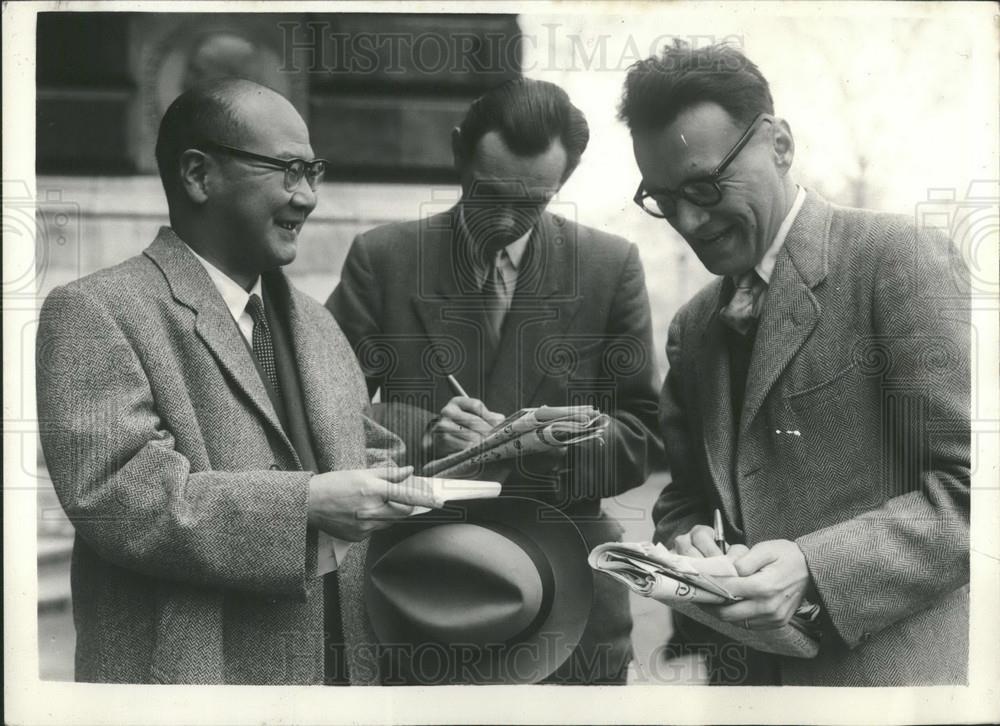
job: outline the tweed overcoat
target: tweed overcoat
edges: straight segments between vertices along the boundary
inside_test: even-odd
[[[306,523],[309,472],[305,472],[278,419],[247,347],[215,286],[188,247],[167,227],[142,254],[53,291],[43,306],[37,342],[37,396],[43,448],[56,491],[76,531],[72,568],[73,613],[77,633],[76,678],[83,681],[121,682],[303,684],[323,681],[323,586],[315,575],[316,534]],[[287,306],[289,329],[318,466],[322,471],[361,468],[384,460],[398,440],[366,418],[369,397],[352,349],[325,308],[289,286],[280,271],[269,276]]]
[[[519,270],[516,288],[499,342],[492,347],[487,336],[482,299],[456,209],[416,221],[387,225],[358,235],[349,251],[340,282],[327,303],[357,352],[372,393],[380,389],[382,401],[398,401],[437,413],[454,395],[444,375],[451,372],[471,396],[482,400],[491,410],[508,415],[525,406],[590,403],[613,416],[607,446],[583,446],[570,450],[560,477],[546,477],[527,470],[515,471],[504,482],[504,491],[546,501],[572,516],[590,546],[620,537],[620,525],[600,515],[600,501],[642,484],[654,468],[663,464],[662,446],[657,429],[657,376],[644,271],[634,244],[546,212],[535,226]],[[624,589],[603,575],[596,580],[595,602],[581,648],[554,678],[590,683],[619,671],[630,657],[628,596]]]
[[[679,311],[671,324],[667,348],[670,367],[661,397],[661,420],[673,476],[654,508],[657,538],[667,543],[696,524],[710,523],[714,506],[723,509],[730,541],[752,544],[773,539],[795,540],[803,552],[825,613],[825,631],[820,654],[815,660],[781,658],[774,662],[782,684],[839,685],[906,685],[966,682],[968,630],[970,425],[970,366],[968,272],[956,248],[940,232],[920,229],[906,217],[833,206],[810,191],[786,238],[771,279],[752,354],[741,421],[733,422],[725,331],[717,312],[726,295],[722,278],[708,285]],[[729,675],[735,683],[743,677],[736,666]]]

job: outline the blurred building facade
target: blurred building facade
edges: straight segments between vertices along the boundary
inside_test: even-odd
[[[41,214],[47,230],[65,237],[65,243],[46,250],[40,290],[122,260],[144,248],[168,217],[153,154],[159,121],[168,104],[187,87],[206,79],[235,75],[258,80],[287,96],[307,121],[315,153],[333,161],[316,210],[304,231],[299,259],[288,269],[293,278],[318,297],[325,298],[336,279],[349,242],[357,232],[383,222],[417,216],[423,203],[447,193],[455,184],[449,135],[472,99],[499,82],[520,75],[520,51],[517,19],[514,15],[360,14],[53,13],[38,15],[36,159]]]

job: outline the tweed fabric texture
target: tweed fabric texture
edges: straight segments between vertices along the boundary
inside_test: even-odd
[[[724,329],[718,315],[722,282],[716,279],[683,307],[672,321],[667,348],[670,369],[661,395],[661,419],[673,477],[654,508],[657,539],[667,543],[696,524],[710,523],[713,507],[722,507],[732,541],[752,544],[771,539],[793,539],[803,551],[830,626],[817,660],[779,659],[780,682],[819,685],[906,685],[965,682],[967,668],[969,551],[970,379],[968,272],[956,248],[938,231],[919,229],[905,217],[832,206],[810,191],[777,259],[756,335],[740,421],[732,416]]]
[[[606,446],[576,446],[552,474],[552,462],[527,462],[504,481],[504,492],[545,501],[573,518],[590,546],[619,538],[621,526],[600,512],[600,500],[639,486],[664,460],[656,422],[657,375],[644,273],[635,245],[547,212],[539,219],[518,267],[517,283],[496,344],[490,335],[489,306],[482,293],[482,264],[467,254],[475,246],[462,236],[457,209],[421,220],[388,225],[358,235],[348,253],[339,285],[326,303],[355,347],[372,393],[380,389],[382,401],[439,412],[453,396],[445,376],[453,373],[470,395],[484,401],[491,410],[509,414],[524,406],[592,404],[613,416]],[[626,588],[595,572],[595,599],[581,646],[553,678],[576,683],[596,682],[620,673],[630,657],[631,619]],[[435,453],[421,450],[409,462],[418,464]]]
[[[42,444],[58,496],[76,531],[72,568],[77,680],[115,682],[306,684],[323,681],[322,582],[315,576],[316,534],[306,524],[306,507],[309,478],[280,424],[250,352],[205,270],[168,227],[143,254],[52,291],[42,308],[37,347],[37,395]],[[319,470],[360,468],[388,461],[399,440],[367,419],[368,397],[353,351],[328,312],[306,296],[290,288],[288,323]],[[343,602],[345,610],[363,605]]]

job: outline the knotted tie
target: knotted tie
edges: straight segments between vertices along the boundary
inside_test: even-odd
[[[731,300],[719,311],[720,318],[731,328],[742,335],[748,335],[755,325],[760,315],[767,285],[753,269],[738,278],[735,283],[735,290]]]
[[[486,302],[486,315],[494,345],[499,342],[505,317],[510,301],[510,296],[502,269],[507,253],[503,248],[496,255],[489,267],[483,287],[483,291]]]
[[[251,294],[246,307],[247,311],[253,319],[252,348],[259,365],[266,375],[269,382],[275,392],[280,394],[272,337],[270,329],[265,316],[262,299],[257,295]]]

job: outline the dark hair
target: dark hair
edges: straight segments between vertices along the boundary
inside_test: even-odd
[[[717,103],[738,123],[749,124],[757,114],[765,112],[773,115],[773,103],[768,83],[756,65],[735,48],[722,43],[694,49],[683,40],[675,39],[674,46],[665,46],[660,55],[636,62],[628,70],[618,114],[619,119],[626,123],[631,132],[656,130],[672,123],[681,111],[701,102]]]
[[[180,185],[179,160],[182,153],[208,140],[239,146],[248,132],[247,125],[239,110],[239,100],[246,94],[266,87],[244,79],[228,78],[197,85],[181,94],[171,103],[160,122],[155,154],[159,173],[168,201],[172,200]]]
[[[589,141],[589,128],[584,114],[571,103],[566,91],[553,83],[522,78],[507,81],[490,90],[472,103],[460,125],[460,143],[465,158],[471,157],[480,139],[489,131],[499,131],[504,142],[515,153],[521,155],[535,155],[546,151],[556,137],[560,139],[567,153],[566,179],[576,167]]]

